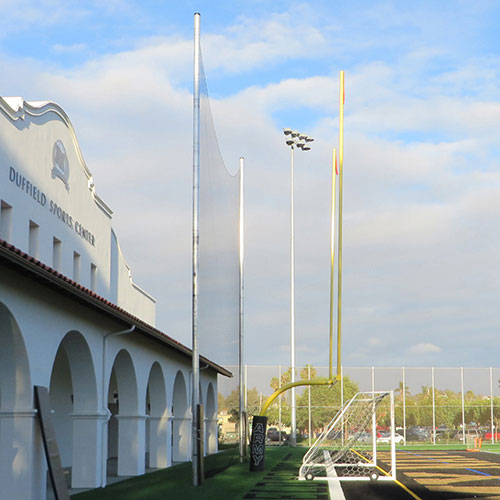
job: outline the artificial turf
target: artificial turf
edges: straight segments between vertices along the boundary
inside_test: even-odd
[[[295,479],[303,456],[307,448],[267,447],[265,460],[266,470],[262,472],[249,472],[249,463],[239,463],[238,449],[234,448],[205,458],[205,469],[208,477],[201,486],[196,487],[192,485],[192,467],[190,462],[177,465],[148,474],[119,482],[105,487],[73,495],[72,500],[147,500],[182,499],[211,500],[220,498],[224,500],[235,500],[257,498],[266,498],[266,490],[290,490],[290,485],[297,485]],[[288,496],[288,498],[305,498],[300,496]],[[289,469],[286,473],[282,474],[284,467]],[[315,495],[306,498],[315,499]],[[305,483],[300,482],[300,488]],[[298,493],[303,489],[299,488]]]
[[[211,500],[220,498],[224,500],[275,499],[328,499],[325,483],[296,481],[302,458],[308,448],[302,447],[293,448],[272,446],[266,448],[266,466],[264,472],[250,472],[248,463],[240,464],[239,459],[238,448],[232,448],[205,458],[206,479],[200,487],[192,486],[192,466],[190,462],[177,465],[148,474],[119,482],[105,487],[73,495],[72,500],[162,500],[167,499],[192,500]],[[415,450],[439,450],[464,449],[464,445],[437,445],[423,444],[397,447],[398,449]],[[483,451],[500,451],[500,445],[483,445]]]

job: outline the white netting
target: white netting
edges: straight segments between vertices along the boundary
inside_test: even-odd
[[[237,365],[239,348],[239,194],[240,171],[232,176],[226,168],[220,151],[213,121],[203,67],[200,56],[200,170],[199,205],[199,261],[198,282],[199,286],[198,305],[198,338],[200,354],[222,365]]]
[[[370,392],[366,393],[358,393],[340,410],[306,454],[299,472],[299,477],[309,479],[316,477],[347,479],[348,478],[369,478],[376,470],[377,434],[377,420],[387,411],[394,413],[392,408],[382,409],[382,403],[389,392]]]

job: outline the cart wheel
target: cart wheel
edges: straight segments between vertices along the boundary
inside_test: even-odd
[[[379,475],[376,471],[372,471],[370,474],[370,479],[371,481],[375,481],[378,480],[379,476]]]
[[[311,472],[307,472],[305,475],[305,479],[308,481],[312,481],[314,478],[314,474]]]

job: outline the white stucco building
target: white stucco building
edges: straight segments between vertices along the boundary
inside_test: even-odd
[[[45,499],[47,467],[33,397],[35,385],[49,388],[58,444],[63,467],[71,467],[72,488],[105,486],[108,464],[116,464],[118,476],[144,474],[145,467],[160,468],[191,458],[191,350],[155,328],[155,300],[134,283],[112,227],[112,212],[96,193],[92,177],[83,160],[71,123],[60,106],[49,102],[28,103],[19,98],[0,98],[0,500]],[[211,453],[217,451],[217,374],[230,375],[225,369],[201,356],[200,392],[205,415],[205,451]]]

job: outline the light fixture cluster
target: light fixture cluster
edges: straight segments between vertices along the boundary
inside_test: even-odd
[[[282,129],[286,137],[285,143],[292,148],[297,147],[304,151],[310,150],[312,148],[307,144],[315,140],[310,137],[295,130],[288,128]]]

